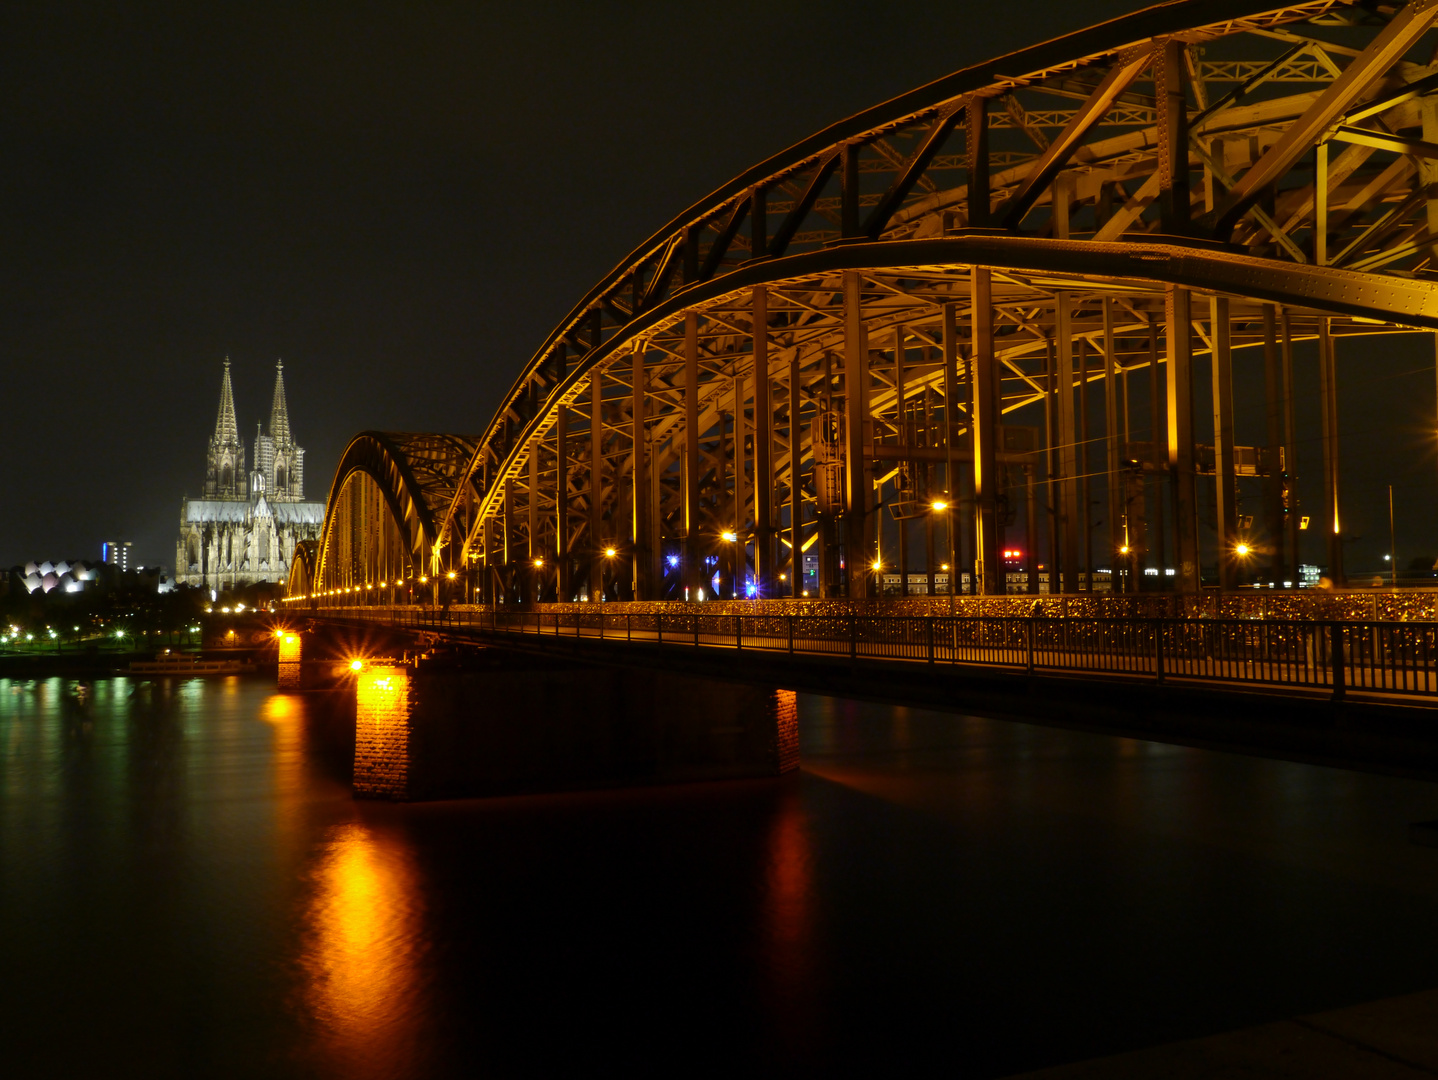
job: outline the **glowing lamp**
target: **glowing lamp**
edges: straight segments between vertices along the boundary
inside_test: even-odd
[[[541,558],[535,558],[533,561],[533,565],[537,568],[542,568],[544,564],[544,560]]]
[[[605,556],[609,558],[614,558],[617,554],[617,550],[613,547],[609,547],[605,549]]]
[[[737,540],[737,534],[733,531],[727,530],[721,533],[721,538],[726,542],[733,542]]]
[[[878,571],[882,570],[882,562],[877,559],[872,562],[871,566],[873,570]]]
[[[350,664],[350,669],[353,671],[358,672],[362,670],[364,666],[363,660],[355,659]]]
[[[1251,553],[1251,548],[1249,544],[1241,542],[1235,545],[1234,552],[1239,558],[1246,557]]]
[[[933,511],[942,512],[948,508],[948,502],[941,500],[936,500],[931,504]]]

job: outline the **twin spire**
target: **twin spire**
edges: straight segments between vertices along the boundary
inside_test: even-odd
[[[223,364],[223,374],[220,404],[213,443],[217,445],[238,445],[239,439],[230,372],[231,362],[227,356]],[[270,437],[278,444],[288,443],[291,438],[283,376],[283,361],[277,361],[277,370],[269,426]]]

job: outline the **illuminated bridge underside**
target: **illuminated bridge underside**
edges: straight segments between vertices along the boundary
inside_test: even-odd
[[[1091,588],[1096,571],[1126,589],[1167,564],[1180,591],[1197,591],[1205,551],[1225,587],[1246,571],[1280,582],[1297,578],[1298,497],[1328,539],[1329,570],[1341,584],[1335,338],[1438,329],[1438,0],[1364,6],[1333,0],[1254,11],[1252,3],[1191,0],[1159,6],[952,75],[835,125],[741,175],[652,235],[578,304],[531,358],[481,437],[360,435],[337,473],[311,593],[452,574],[471,599],[694,598],[698,589],[796,596],[805,585],[791,551],[818,555],[817,594],[872,596],[880,570],[923,574],[929,592],[951,564],[981,592],[1002,592],[1006,542],[1046,565],[1053,591]],[[1294,343],[1317,339],[1323,475],[1295,476]],[[1232,423],[1235,364],[1263,372],[1267,425],[1237,441]],[[1214,406],[1195,415],[1195,380]],[[1213,500],[1216,525],[1197,511]]]

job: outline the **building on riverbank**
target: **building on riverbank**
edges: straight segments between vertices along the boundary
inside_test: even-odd
[[[208,451],[202,499],[183,498],[176,558],[176,584],[207,587],[215,593],[260,582],[285,581],[296,545],[302,540],[318,538],[324,519],[324,502],[305,501],[303,490],[304,451],[293,439],[288,416],[282,362],[278,364],[268,431],[257,428],[250,471],[246,467],[246,446],[239,434],[228,359],[224,363],[219,413]]]

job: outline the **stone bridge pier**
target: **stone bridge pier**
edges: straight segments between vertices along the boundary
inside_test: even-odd
[[[354,792],[356,797],[401,801],[774,776],[798,767],[797,718],[794,693],[666,673],[581,665],[488,650],[476,661],[472,658],[367,663],[355,678]]]

